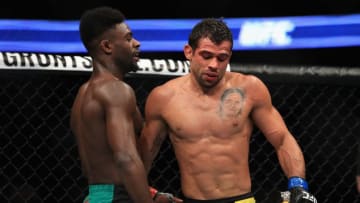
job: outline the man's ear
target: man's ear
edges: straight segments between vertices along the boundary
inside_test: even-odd
[[[184,46],[184,56],[185,56],[187,60],[191,61],[193,54],[193,50],[191,46],[187,44]]]
[[[112,52],[112,42],[111,44],[110,40],[106,39],[102,39],[104,40],[101,40],[100,45],[99,45],[102,51],[103,51],[107,54],[113,53]]]

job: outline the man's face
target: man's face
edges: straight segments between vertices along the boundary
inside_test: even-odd
[[[203,38],[199,40],[198,46],[194,51],[189,45],[185,46],[184,52],[186,57],[190,62],[190,66],[191,72],[195,77],[199,84],[203,87],[210,88],[216,85],[223,77],[230,60],[232,52],[231,51],[231,41],[224,41],[219,44],[215,44],[208,38]]]
[[[120,68],[124,70],[124,72],[136,71],[138,68],[137,62],[139,61],[139,52],[140,42],[136,40],[133,36],[133,34],[127,24],[123,23],[117,25],[114,31],[112,39],[113,39],[113,55],[115,62]]]

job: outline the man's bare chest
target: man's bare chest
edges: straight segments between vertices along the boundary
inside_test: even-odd
[[[175,98],[164,112],[164,118],[168,124],[170,129],[174,134],[179,135],[196,137],[197,136],[229,136],[241,132],[244,127],[248,124],[249,117],[246,102],[239,98],[234,98],[230,101],[222,100],[219,97],[209,98],[184,97],[179,98]]]

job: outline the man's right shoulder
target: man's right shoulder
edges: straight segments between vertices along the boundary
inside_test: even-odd
[[[155,87],[151,90],[150,95],[154,97],[163,97],[167,95],[172,92],[173,92],[173,87],[167,83],[165,83],[161,85]]]
[[[164,91],[167,92],[165,91],[173,92],[177,90],[179,88],[180,88],[183,83],[183,77],[176,77],[178,78],[171,79],[167,81],[161,85],[160,85],[153,89],[155,90],[156,89],[161,89],[159,90]]]
[[[154,99],[162,101],[167,100],[171,98],[175,95],[179,87],[179,83],[180,85],[178,78],[167,81],[151,90],[149,97]]]

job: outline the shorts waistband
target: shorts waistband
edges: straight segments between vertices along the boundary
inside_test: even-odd
[[[111,191],[111,193],[114,189],[115,185],[111,184],[91,184],[90,186],[89,184],[89,189],[91,192],[104,191]]]
[[[90,184],[89,187],[89,193],[88,198],[89,202],[95,202],[114,203],[133,203],[133,202],[130,198],[124,186],[123,185],[107,184]]]

